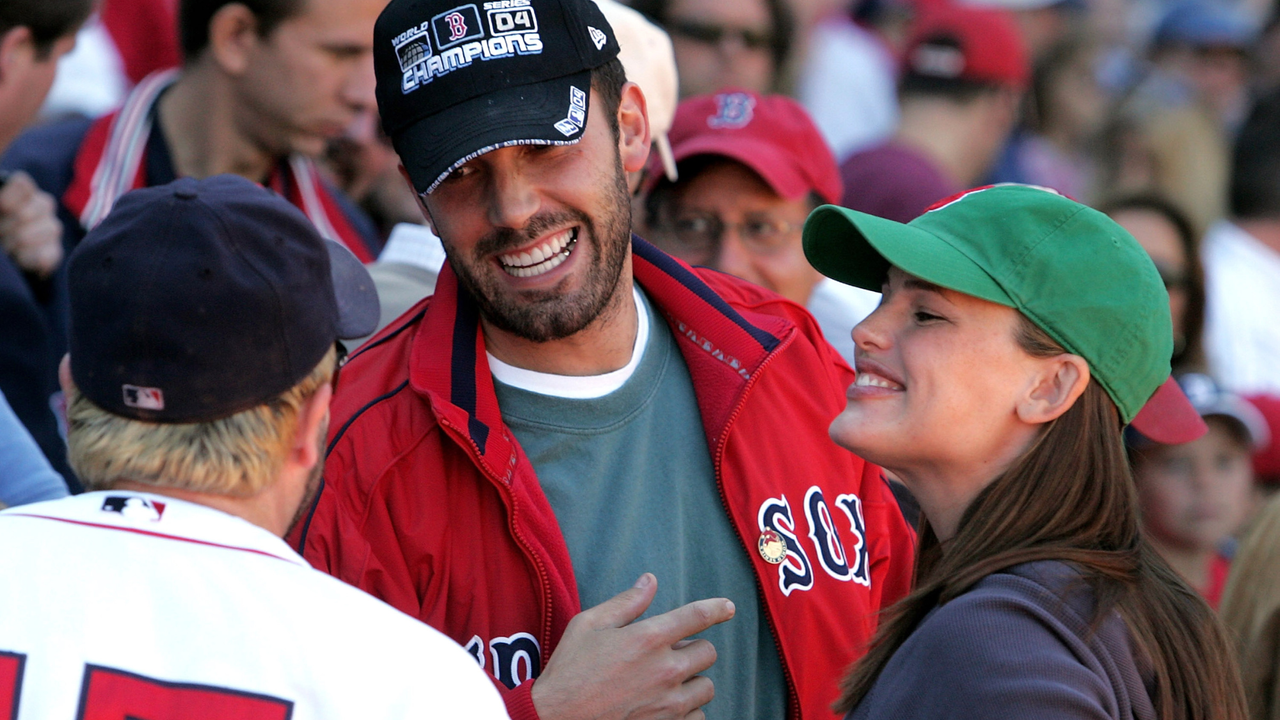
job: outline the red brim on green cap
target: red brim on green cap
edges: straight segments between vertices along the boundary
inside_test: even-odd
[[[1133,419],[1131,425],[1145,436],[1158,443],[1171,445],[1190,442],[1204,435],[1208,429],[1202,418],[1173,378],[1171,377],[1161,385]]]

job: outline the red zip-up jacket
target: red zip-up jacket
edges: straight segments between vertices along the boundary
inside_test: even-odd
[[[289,538],[310,563],[433,626],[465,646],[494,679],[515,719],[536,718],[529,690],[580,604],[568,550],[533,468],[500,416],[474,302],[446,263],[433,297],[420,303],[362,347],[344,368],[334,401],[324,485],[308,516]],[[880,470],[835,445],[827,436],[827,424],[842,410],[853,373],[823,339],[813,318],[798,305],[728,275],[690,268],[637,238],[633,242],[633,276],[668,323],[689,368],[725,509],[751,560],[785,670],[789,718],[832,718],[838,678],[864,649],[876,626],[876,613],[909,591],[915,535],[906,524]],[[761,538],[784,541],[785,553],[776,565],[766,560]]]

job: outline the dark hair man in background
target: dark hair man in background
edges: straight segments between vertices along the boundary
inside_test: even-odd
[[[53,467],[66,474],[65,452],[49,400],[57,391],[56,368],[63,342],[50,327],[52,285],[50,277],[62,262],[61,226],[55,215],[55,199],[40,190],[26,173],[0,173],[0,284],[0,404],[6,401]],[[76,32],[93,9],[93,0],[5,0],[0,3],[0,154],[35,117],[53,82],[59,58],[74,47]]]
[[[644,94],[623,73],[612,28],[591,0],[506,0],[481,10],[460,0],[393,0],[376,24],[375,47],[380,114],[447,257],[434,294],[377,334],[348,363],[337,392],[323,490],[293,540],[310,562],[445,632],[469,649],[495,680],[515,718],[701,717],[718,718],[830,718],[837,679],[873,633],[879,610],[903,594],[910,579],[913,538],[879,469],[834,446],[825,432],[853,378],[802,307],[728,275],[688,267],[632,235],[627,174],[645,167],[650,137]]]
[[[1017,120],[1022,94],[1031,73],[1027,53],[1013,17],[1007,11],[961,7],[929,9],[916,24],[903,56],[903,74],[899,84],[901,118],[897,134],[886,143],[851,155],[842,165],[845,207],[907,223],[937,201],[980,183],[997,158]]]
[[[34,119],[55,77],[58,60],[74,47],[76,33],[93,8],[93,0],[6,0],[0,7],[0,153]]]
[[[323,180],[310,160],[362,110],[374,106],[371,49],[373,23],[386,0],[182,0],[179,8],[184,67],[148,76],[132,91],[119,111],[93,121],[76,119],[36,128],[18,139],[0,163],[5,168],[26,170],[40,187],[58,199],[67,251],[106,215],[118,197],[132,188],[164,184],[178,177],[205,177],[222,173],[237,174],[277,190],[308,216],[323,236],[342,243],[364,262],[374,259],[378,243],[375,230],[362,213]],[[37,358],[34,342],[14,347],[38,373],[44,405],[48,405],[55,360],[65,352],[66,290],[55,277],[48,301],[48,352]]]
[[[185,65],[178,71],[163,71],[147,77],[130,93],[120,111],[94,121],[68,121],[33,131],[17,141],[4,160],[5,166],[27,169],[42,187],[60,198],[69,247],[106,215],[115,199],[131,188],[162,184],[179,177],[233,173],[274,188],[305,212],[325,237],[338,241],[366,262],[376,254],[377,240],[365,217],[321,180],[310,160],[374,101],[371,50],[372,24],[386,0],[181,0],[178,20]]]

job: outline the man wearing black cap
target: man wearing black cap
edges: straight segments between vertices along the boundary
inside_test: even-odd
[[[239,177],[222,175],[198,182],[190,179],[127,194],[70,257],[72,352],[60,369],[68,406],[70,463],[91,493],[0,512],[0,577],[0,706],[29,716],[247,719],[390,717],[506,718],[498,696],[455,642],[311,568],[281,540],[317,485],[338,339],[361,336],[377,322],[378,306],[370,278],[350,251],[320,237],[306,216],[282,198]]]
[[[315,565],[438,628],[464,645],[498,685],[513,717],[829,717],[838,677],[873,633],[876,612],[908,589],[913,540],[878,469],[835,447],[825,435],[852,378],[802,307],[729,276],[691,269],[631,235],[626,173],[642,169],[650,146],[645,98],[623,75],[611,26],[590,0],[393,0],[375,25],[374,55],[382,120],[448,258],[433,296],[394,321],[352,357],[337,394],[323,489],[290,541]],[[717,121],[741,121],[735,106]]]

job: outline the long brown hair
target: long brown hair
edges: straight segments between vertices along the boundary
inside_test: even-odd
[[[1090,381],[1084,393],[1067,412],[1049,424],[1026,453],[976,497],[962,517],[956,536],[943,548],[925,518],[921,522],[914,591],[886,611],[866,656],[845,677],[836,710],[847,713],[864,698],[890,659],[930,610],[959,596],[988,574],[1028,561],[1059,560],[1073,563],[1084,572],[1096,594],[1095,626],[1112,608],[1118,611],[1132,633],[1136,653],[1150,660],[1158,691],[1152,701],[1161,720],[1246,719],[1246,710],[1235,660],[1222,631],[1208,606],[1156,553],[1140,531],[1135,489],[1124,449],[1116,406],[1095,379]],[[1034,356],[1045,357],[1065,352],[1050,337],[1023,317],[1018,333],[1019,346]]]

